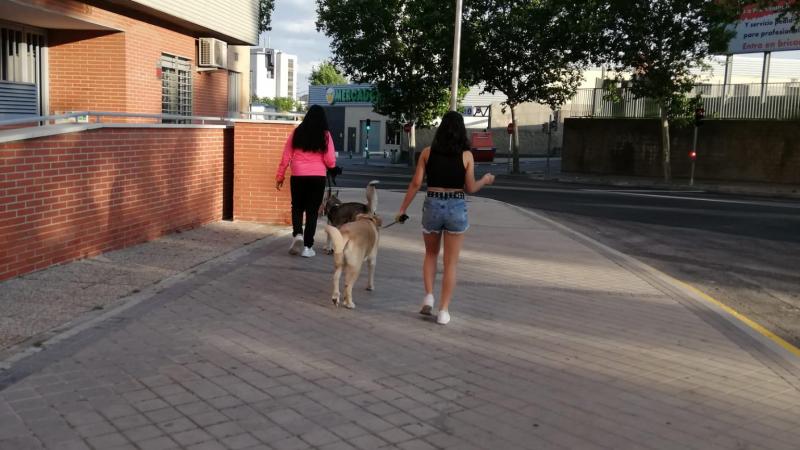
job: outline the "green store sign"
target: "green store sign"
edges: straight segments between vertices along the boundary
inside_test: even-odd
[[[326,99],[329,105],[335,104],[358,103],[374,103],[377,99],[377,90],[371,87],[344,89],[337,89],[332,87],[327,89],[326,94]]]

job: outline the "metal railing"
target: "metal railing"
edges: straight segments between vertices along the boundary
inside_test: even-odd
[[[707,118],[718,119],[759,119],[792,120],[800,119],[800,83],[774,83],[765,85],[757,84],[743,84],[721,85],[702,84],[695,86],[689,97],[700,96]],[[610,100],[611,91],[600,88],[579,89],[577,93],[564,108],[570,111],[569,115],[573,117],[616,118],[644,118],[659,117],[660,109],[656,101],[646,98],[636,98],[629,89],[624,88],[619,91],[620,101]]]
[[[303,118],[303,114],[291,113],[251,113],[245,112],[239,113],[239,117],[193,116],[166,114],[133,113],[113,112],[77,111],[63,114],[38,116],[28,116],[11,119],[0,119],[0,127],[9,127],[17,125],[33,124],[34,126],[55,125],[70,123],[104,123],[104,119],[124,118],[129,119],[143,119],[124,122],[134,124],[158,123],[193,125],[222,124],[229,124],[241,119],[261,120],[297,121]],[[262,116],[255,118],[250,116]]]

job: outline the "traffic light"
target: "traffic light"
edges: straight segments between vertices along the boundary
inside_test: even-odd
[[[704,108],[700,107],[695,109],[695,126],[699,126],[702,125],[705,117],[705,112]]]
[[[366,129],[368,132],[371,128],[371,121],[370,119],[366,119]]]
[[[689,152],[689,156],[692,161],[695,161],[697,156],[697,154],[695,150],[693,150]]]

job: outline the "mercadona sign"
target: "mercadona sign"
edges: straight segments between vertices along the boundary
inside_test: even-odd
[[[326,94],[326,99],[329,104],[354,103],[366,103],[371,104],[375,102],[377,98],[377,92],[373,87],[353,88],[334,88],[332,87],[327,89]]]

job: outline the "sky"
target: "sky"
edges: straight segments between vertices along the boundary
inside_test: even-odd
[[[277,49],[298,57],[299,70],[298,75],[298,95],[308,93],[308,78],[313,67],[332,56],[329,45],[329,39],[323,34],[316,31],[315,23],[316,19],[316,0],[276,0],[272,20],[272,31],[262,35],[261,45]],[[793,52],[779,52],[773,53],[773,61],[784,59],[800,59],[800,51]],[[735,57],[733,72],[737,72],[739,58],[762,58],[760,54],[742,55]],[[776,79],[771,81],[776,82],[789,80]],[[744,64],[750,66],[754,64]]]
[[[316,19],[316,0],[275,0],[275,9],[272,16],[272,31],[262,34],[262,44],[266,46],[269,40],[269,47],[297,56],[299,69],[298,74],[298,96],[308,92],[308,78],[313,67],[332,56],[329,45],[329,39],[323,34],[316,31],[315,23]]]

